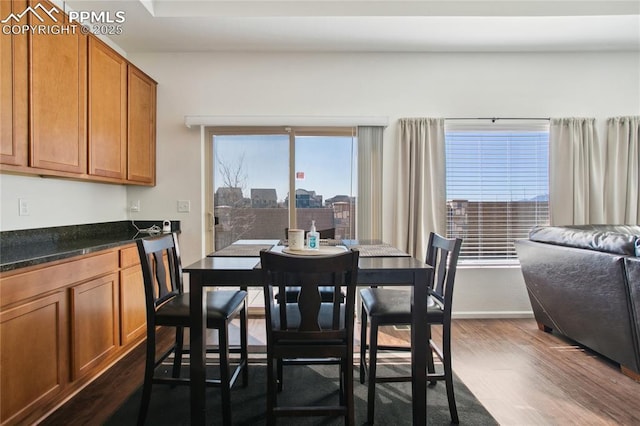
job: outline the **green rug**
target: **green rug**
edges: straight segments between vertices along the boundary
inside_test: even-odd
[[[279,403],[283,405],[287,402],[312,401],[319,404],[338,403],[337,365],[315,365],[310,366],[284,366],[284,389],[279,398]],[[232,391],[233,425],[265,425],[266,366],[252,363],[249,367],[250,379],[248,388],[243,388],[238,380]],[[154,385],[147,421],[147,425],[190,425],[189,391],[187,386]],[[412,425],[410,383],[378,383],[376,387],[375,425]],[[460,421],[461,425],[497,425],[497,423],[460,380],[456,377],[455,392]],[[440,381],[436,386],[427,388],[427,425],[449,425],[450,419],[444,383]],[[141,393],[140,388],[107,420],[106,425],[135,425]],[[354,372],[355,381],[354,386],[356,415],[356,425],[366,425],[367,386],[359,383],[357,368]],[[219,389],[207,387],[207,420],[210,425],[221,425]],[[277,421],[282,425],[344,425],[344,418],[316,418],[282,418]],[[408,366],[393,367],[406,370]],[[216,377],[216,373],[212,370],[211,377]]]

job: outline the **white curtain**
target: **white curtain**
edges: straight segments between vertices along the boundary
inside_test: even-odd
[[[397,164],[398,182],[395,202],[396,210],[394,229],[394,245],[419,259],[425,259],[429,232],[433,231],[444,235],[446,231],[445,149],[444,118],[408,118],[399,120],[397,145],[398,159]]]
[[[551,120],[550,133],[550,165],[549,170],[550,192],[550,221],[552,225],[591,224],[604,222],[604,207],[602,161],[601,147],[599,145],[594,118],[556,118]]]
[[[640,149],[639,145],[640,133],[640,116],[631,116],[629,117],[615,117],[607,120],[607,139],[605,185],[605,214],[607,223],[614,224],[640,224]]]
[[[356,227],[358,239],[371,239],[378,240],[382,238],[382,172],[383,126],[359,126],[357,130],[358,140],[358,199]]]

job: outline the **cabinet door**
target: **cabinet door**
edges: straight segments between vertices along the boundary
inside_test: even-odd
[[[138,251],[136,246],[120,249],[120,265],[122,269],[120,275],[120,336],[122,345],[125,346],[136,340],[145,334],[146,330],[146,310],[143,278],[140,263]]]
[[[30,32],[30,119],[31,139],[30,166],[39,168],[84,174],[87,170],[86,117],[87,38],[76,28],[75,34],[42,34]],[[68,25],[67,17],[57,8],[47,1],[30,1],[32,7],[42,6],[49,10],[54,7],[52,14],[56,20],[43,13],[44,22],[40,22],[30,13],[31,24],[46,25]]]
[[[88,123],[89,153],[89,174],[121,179],[125,179],[126,158],[127,100],[127,64],[125,60],[109,47],[94,37],[89,37],[89,65],[88,69],[89,105]]]
[[[27,123],[28,112],[27,93],[28,82],[27,77],[27,34],[2,34],[0,40],[0,163],[23,166],[27,165],[28,140]],[[0,1],[0,17],[7,17],[12,13],[17,14],[21,13],[27,8],[27,1]]]
[[[156,107],[156,83],[143,73],[129,64],[128,79],[128,153],[127,180],[133,183],[140,183],[155,184],[155,129]]]
[[[22,419],[37,406],[51,401],[58,396],[68,382],[68,345],[66,293],[61,291],[0,313],[0,334],[1,344],[0,361],[1,367],[0,420],[1,424],[14,423],[13,419]]]
[[[118,348],[118,330],[119,326],[118,297],[118,275],[114,273],[71,288],[71,329],[72,365],[72,379],[75,380],[85,374],[94,367],[110,357]]]

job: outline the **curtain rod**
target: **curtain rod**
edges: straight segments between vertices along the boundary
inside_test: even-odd
[[[469,117],[448,117],[444,120],[490,120],[494,122],[498,120],[545,120],[550,121],[549,117],[536,118],[528,117],[524,118],[508,117],[475,117],[477,118]]]

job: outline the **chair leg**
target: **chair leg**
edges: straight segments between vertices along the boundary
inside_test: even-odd
[[[361,310],[361,325],[360,348],[360,367],[359,371],[360,375],[360,383],[363,384],[365,383],[366,371],[366,360],[367,338],[367,314],[364,305]]]
[[[452,363],[451,352],[451,334],[450,325],[445,324],[443,328],[443,353],[444,357],[443,364],[448,402],[451,418],[451,422],[458,425],[459,421],[457,410],[453,385]]]
[[[248,384],[248,367],[249,363],[248,354],[248,312],[246,300],[243,303],[243,309],[240,315],[240,323],[241,331],[240,329],[241,349],[241,358],[240,362],[244,364],[242,374],[242,386],[247,388]]]
[[[175,348],[172,375],[173,378],[179,378],[181,370],[183,349],[183,335],[184,337],[183,327],[176,327]]]
[[[277,383],[276,385],[277,376],[274,371],[274,360],[271,356],[271,354],[267,354],[267,394],[266,398],[267,402],[267,425],[271,426],[275,424],[274,408],[276,405],[276,395]]]
[[[435,367],[433,355],[433,351],[430,344],[429,342],[429,347],[427,349],[427,368],[428,374],[435,374]],[[427,334],[427,342],[431,341],[431,327],[428,323]],[[433,380],[428,383],[433,386],[437,384],[437,380]]]
[[[231,426],[231,409],[230,386],[230,379],[229,340],[227,331],[228,327],[228,322],[226,322],[219,330],[219,346],[220,368],[220,382],[223,419],[223,424],[226,426]]]
[[[370,326],[369,355],[368,378],[368,391],[367,418],[367,422],[372,425],[374,421],[375,392],[376,378],[377,356],[378,325],[377,320],[372,316]]]
[[[146,349],[145,369],[142,396],[138,415],[137,424],[140,426],[144,425],[146,418],[150,401],[152,384],[153,384],[153,379],[155,367],[155,331],[152,333],[147,333]]]
[[[339,404],[345,406],[346,406],[345,393],[346,386],[345,379],[346,361],[345,359],[341,359],[339,365]]]
[[[277,388],[278,392],[282,392],[283,388],[283,361],[280,357],[276,362],[277,370]]]
[[[344,389],[344,393],[346,401],[347,415],[345,418],[345,425],[350,426],[355,425],[355,413],[354,390],[354,383],[353,359],[349,360],[347,359],[344,366],[343,371],[343,375],[341,375],[345,383]]]

